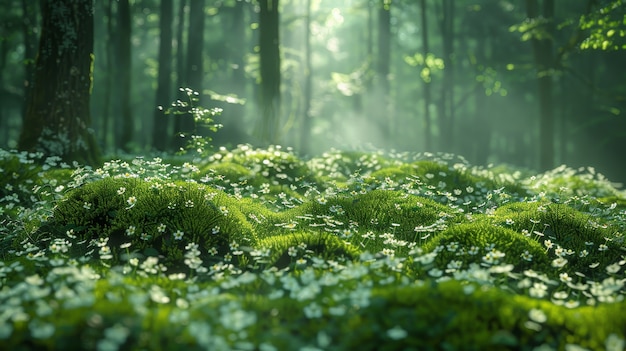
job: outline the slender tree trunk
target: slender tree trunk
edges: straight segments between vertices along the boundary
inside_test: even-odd
[[[453,60],[454,48],[454,2],[451,0],[442,0],[442,15],[440,23],[443,47],[443,57],[445,68],[443,72],[444,77],[441,91],[440,110],[440,149],[443,151],[454,151],[454,64]]]
[[[305,47],[304,58],[305,56],[304,73],[304,113],[301,127],[300,150],[301,154],[308,154],[310,145],[309,146],[311,131],[311,118],[312,82],[311,44],[310,36],[311,36],[310,28],[311,24],[311,0],[305,0],[306,11],[305,18],[305,28],[304,33]]]
[[[186,63],[183,69],[185,77],[181,86],[192,90],[198,94],[196,97],[201,100],[203,89],[203,79],[204,73],[203,66],[204,34],[205,18],[204,14],[205,0],[191,0],[189,7],[189,22],[187,34],[187,50]],[[175,128],[175,132],[184,138],[177,138],[176,145],[180,150],[185,146],[187,138],[194,134],[195,128],[194,116],[190,112],[176,116]],[[180,99],[186,101],[189,99],[183,91]],[[203,104],[200,101],[195,103]]]
[[[119,0],[118,7],[118,24],[119,38],[118,65],[117,69],[118,73],[118,97],[120,101],[121,108],[121,112],[118,120],[119,124],[117,131],[119,135],[119,142],[117,147],[125,151],[130,151],[134,133],[134,122],[132,118],[131,100],[130,99],[132,95],[131,90],[131,31],[130,8],[129,0]]]
[[[116,76],[115,53],[117,49],[115,38],[115,28],[114,24],[115,20],[113,16],[113,0],[103,1],[106,20],[106,37],[105,41],[106,54],[103,56],[105,61],[106,73],[104,77],[103,107],[100,137],[105,148],[105,151],[113,146],[114,149],[117,145],[115,141],[117,137],[116,135],[111,136],[115,126],[112,110],[112,88],[114,77]]]
[[[160,35],[159,40],[158,69],[158,83],[155,100],[157,107],[155,108],[154,115],[152,144],[155,149],[162,151],[167,150],[167,132],[169,129],[169,123],[170,119],[164,114],[170,104],[172,87],[171,81],[172,59],[172,33],[173,11],[173,0],[162,0],[160,7]]]
[[[260,20],[259,27],[260,35],[259,39],[260,45],[260,72],[261,78],[260,97],[261,115],[262,113],[261,125],[259,129],[261,142],[266,145],[277,144],[280,138],[278,130],[279,128],[281,108],[281,95],[280,88],[281,84],[280,69],[279,36],[279,14],[278,10],[279,0],[260,0]]]
[[[532,42],[533,51],[537,73],[538,87],[539,109],[539,145],[540,151],[539,164],[540,170],[547,170],[554,167],[554,129],[553,84],[552,76],[553,62],[552,43],[551,34],[546,38],[541,38],[533,37]],[[545,30],[549,33],[553,34],[554,0],[543,0],[543,12],[540,16],[538,0],[526,0],[527,14],[530,19],[537,19],[541,16],[546,20],[548,24]]]
[[[27,102],[31,93],[35,65],[35,61],[37,53],[37,45],[38,37],[36,29],[38,25],[37,20],[37,10],[38,6],[37,2],[22,0],[23,19],[24,51],[24,66],[25,70],[24,75],[24,97],[22,109],[22,115],[25,114],[27,107]]]
[[[176,41],[176,64],[177,82],[178,88],[186,87],[186,73],[184,36],[187,1],[185,0],[180,0],[178,9]],[[181,116],[176,116],[173,118],[174,124],[173,128],[176,135],[183,130],[182,122],[182,118],[178,118]],[[184,143],[180,137],[173,140],[173,144],[178,148],[182,147]],[[177,93],[180,98],[180,90]]]
[[[93,132],[90,128],[91,119],[89,106],[92,80],[93,50],[93,2],[88,0],[43,0],[42,5],[43,22],[38,54],[36,61],[32,91],[28,102],[18,146],[21,150],[42,152],[49,156],[58,156],[67,162],[76,161],[86,164],[95,165],[99,163],[99,152]]]
[[[431,93],[431,83],[424,80],[424,94],[423,98],[424,104],[424,144],[425,151],[431,151],[432,147],[432,133],[431,120],[430,107],[432,102]],[[429,44],[426,1],[424,0],[420,0],[421,13],[422,31],[423,53],[424,56],[428,55],[430,51]]]
[[[378,58],[376,66],[378,81],[380,114],[379,119],[383,136],[383,142],[388,143],[391,138],[391,133],[393,120],[389,110],[390,96],[390,86],[389,81],[391,50],[391,29],[390,31],[391,21],[390,10],[391,4],[391,0],[380,0],[378,12]]]

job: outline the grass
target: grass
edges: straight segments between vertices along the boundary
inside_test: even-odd
[[[207,159],[197,161],[150,159],[111,160],[98,169],[63,164],[55,158],[0,150],[0,322],[0,350],[263,350],[626,350],[625,263],[626,193],[591,169],[574,170],[564,166],[539,175],[505,166],[485,168],[471,166],[461,157],[445,154],[393,154],[332,151],[304,161],[289,150],[273,147],[258,150],[244,144],[233,150],[221,149]]]

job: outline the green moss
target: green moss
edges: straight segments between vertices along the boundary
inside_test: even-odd
[[[216,168],[218,174],[220,174],[220,169],[225,172],[224,176],[232,176],[234,171],[235,174],[243,174],[243,170],[247,170],[247,175],[246,182],[254,186],[258,186],[269,181],[271,185],[289,185],[304,181],[316,184],[317,180],[307,165],[289,150],[285,151],[278,147],[271,147],[268,149],[253,149],[247,145],[241,145],[237,149],[231,150],[222,149],[208,159],[207,163],[200,168],[204,172]],[[226,167],[218,166],[225,163]],[[239,167],[232,166],[237,164]]]
[[[566,205],[553,203],[546,204],[525,202],[527,203],[513,203],[498,208],[495,213],[497,222],[520,233],[524,233],[543,245],[544,247],[553,245],[550,249],[553,254],[558,246],[566,250],[571,250],[571,254],[563,255],[568,261],[568,267],[576,271],[592,275],[596,272],[589,266],[598,263],[603,267],[618,261],[623,253],[621,249],[623,237],[613,228],[599,221],[591,215],[577,211]],[[506,225],[506,220],[512,220],[512,224]],[[600,245],[607,245],[605,249]]]
[[[283,268],[295,263],[300,258],[308,259],[312,257],[317,257],[334,260],[343,259],[355,259],[360,254],[359,250],[343,241],[331,234],[326,233],[295,232],[295,233],[276,235],[259,240],[257,247],[271,250],[267,262],[270,266],[274,266],[279,268]]]
[[[494,288],[486,289],[470,287],[454,281],[439,284],[409,287],[388,287],[377,291],[368,308],[350,316],[338,325],[332,336],[338,342],[337,349],[380,350],[524,350],[547,344],[558,350],[565,349],[565,344],[575,344],[593,350],[604,349],[605,341],[610,334],[621,335],[620,327],[626,323],[626,317],[618,311],[625,306],[624,302],[600,308],[585,307],[573,310],[525,297],[512,295]],[[394,340],[392,329],[400,329],[405,337]],[[596,324],[592,332],[584,326]]]
[[[256,235],[251,225],[235,205],[236,200],[221,191],[193,183],[172,183],[146,182],[139,179],[107,178],[89,183],[69,193],[67,197],[57,205],[52,219],[38,235],[67,238],[67,230],[72,230],[77,237],[76,241],[87,243],[87,246],[73,247],[74,254],[83,255],[94,241],[105,242],[111,249],[115,262],[121,259],[124,251],[118,247],[124,243],[132,243],[128,250],[150,255],[163,255],[166,263],[181,262],[186,245],[191,242],[199,244],[203,250],[214,248],[223,253],[232,241],[251,246],[256,240]],[[179,240],[176,236],[178,231],[183,233]]]
[[[516,272],[531,268],[545,268],[550,262],[541,244],[510,229],[494,225],[485,220],[478,220],[473,223],[466,223],[453,226],[444,231],[433,236],[422,248],[427,252],[432,252],[439,246],[436,261],[440,267],[444,267],[449,262],[456,260],[461,260],[466,268],[469,263],[487,263],[492,266],[498,263],[514,264]],[[496,250],[505,255],[496,254],[493,261],[483,259],[491,252],[495,254]],[[529,253],[532,260],[528,261],[521,258],[524,253]]]

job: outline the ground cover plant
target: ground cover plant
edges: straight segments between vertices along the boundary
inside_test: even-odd
[[[27,153],[0,150],[0,348],[10,350],[261,350],[622,350],[626,349],[625,250],[626,194],[593,170],[562,167],[538,175],[504,166],[488,168],[474,167],[460,157],[446,154],[394,154],[334,151],[306,160],[279,146],[260,150],[244,144],[232,150],[222,149],[199,161],[133,158],[111,161],[96,169]]]

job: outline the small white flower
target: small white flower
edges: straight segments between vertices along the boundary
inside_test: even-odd
[[[137,202],[137,198],[135,196],[131,196],[125,201],[127,202],[129,206],[126,208],[129,209],[135,206],[136,202]]]
[[[399,326],[395,326],[387,331],[387,336],[393,340],[397,340],[404,339],[408,334],[406,330],[405,330]]]
[[[183,238],[184,232],[180,230],[177,230],[173,235],[175,240],[181,240]]]

